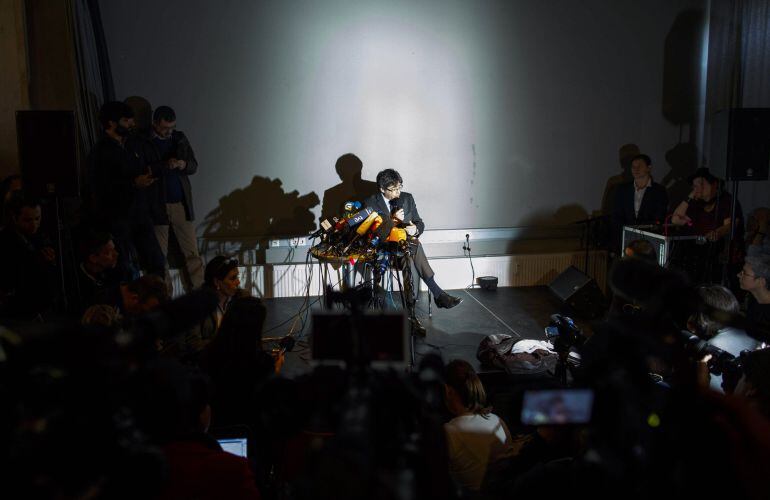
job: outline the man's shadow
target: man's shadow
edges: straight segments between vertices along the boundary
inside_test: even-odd
[[[319,204],[319,197],[314,191],[300,196],[298,191],[285,192],[281,180],[255,176],[247,187],[237,189],[221,198],[217,207],[207,214],[202,224],[204,239],[234,244],[240,252],[257,249],[264,250],[269,239],[273,239],[306,235],[316,228],[314,215],[311,209]]]
[[[611,215],[614,202],[615,194],[617,187],[622,184],[632,181],[631,166],[632,161],[635,156],[641,153],[638,145],[630,143],[620,147],[619,152],[619,163],[621,168],[621,172],[608,178],[606,182],[601,207],[602,215]]]
[[[695,171],[697,165],[698,151],[694,144],[682,142],[676,145],[671,149],[667,151],[665,157],[666,161],[670,167],[670,171],[659,182],[667,189],[669,198],[669,212],[673,211],[683,199],[685,199],[691,190],[691,185],[687,180],[688,176]]]
[[[666,120],[680,128],[679,139],[676,145],[665,153],[665,159],[671,170],[659,181],[668,191],[670,212],[690,193],[690,186],[686,179],[697,167],[699,155],[696,145],[696,126],[699,111],[698,102],[699,75],[704,41],[704,20],[708,17],[703,8],[687,9],[678,14],[665,40],[664,51],[663,81],[661,111]]]
[[[152,117],[153,109],[151,103],[145,98],[141,96],[129,96],[124,101],[133,111],[137,132],[149,137],[152,124]]]
[[[321,220],[328,219],[341,215],[344,211],[344,204],[349,201],[358,201],[363,202],[367,197],[377,193],[378,189],[376,182],[363,180],[362,176],[363,163],[355,154],[347,153],[338,158],[335,164],[335,169],[342,182],[324,191],[322,206]]]

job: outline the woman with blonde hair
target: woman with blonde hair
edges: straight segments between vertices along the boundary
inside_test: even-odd
[[[447,408],[455,417],[444,425],[448,448],[450,474],[462,488],[472,491],[479,490],[490,465],[513,454],[511,435],[506,425],[499,417],[492,413],[486,401],[486,394],[483,386],[472,366],[464,360],[453,360],[446,366],[445,391]]]

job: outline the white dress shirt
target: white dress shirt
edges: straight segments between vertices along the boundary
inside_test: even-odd
[[[639,212],[644,195],[647,189],[651,186],[652,182],[652,178],[648,178],[648,182],[642,188],[638,188],[634,182],[635,193],[634,194],[634,204],[635,216],[638,217]]]

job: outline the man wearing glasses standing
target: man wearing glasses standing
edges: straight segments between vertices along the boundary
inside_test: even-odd
[[[418,212],[413,196],[409,193],[402,191],[403,187],[402,178],[398,172],[392,169],[387,169],[378,173],[376,180],[380,193],[368,197],[365,201],[365,205],[375,210],[382,215],[389,214],[399,227],[403,227],[409,236],[416,237],[423,233],[425,226]],[[413,258],[416,271],[434,296],[436,305],[440,308],[451,308],[460,304],[462,299],[448,294],[441,289],[435,281],[434,272],[430,266],[424,251],[418,240],[412,240]]]
[[[766,255],[759,255],[746,257],[744,266],[738,274],[740,288],[750,293],[748,301],[746,315],[748,320],[756,324],[761,324],[766,328],[770,328],[770,256]]]
[[[154,175],[159,181],[151,190],[149,204],[156,237],[164,256],[168,257],[169,249],[169,232],[173,232],[184,260],[180,270],[183,286],[186,292],[201,286],[204,280],[203,264],[197,246],[191,185],[189,177],[197,172],[198,163],[189,141],[183,132],[176,130],[176,115],[173,109],[167,106],[160,106],[154,112],[150,136],[141,140],[139,145],[143,159],[149,165]],[[169,276],[167,267],[166,272],[167,282]]]

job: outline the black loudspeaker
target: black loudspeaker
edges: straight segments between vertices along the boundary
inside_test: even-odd
[[[767,180],[770,163],[770,108],[737,108],[719,111],[712,117],[711,130],[709,165],[711,172],[717,175],[721,172],[725,172],[724,179],[729,180]]]
[[[594,319],[603,315],[607,309],[607,302],[602,292],[595,281],[574,266],[570,266],[552,281],[548,286],[558,299],[569,306],[575,314],[588,319]]]
[[[39,197],[54,195],[60,197],[78,197],[80,192],[79,179],[76,157],[76,137],[74,111],[16,111],[17,138],[21,173],[26,193]]]

